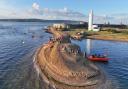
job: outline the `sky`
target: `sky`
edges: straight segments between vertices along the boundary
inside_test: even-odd
[[[123,23],[128,24],[128,9],[127,11],[128,5],[128,0],[0,0],[0,18],[31,18],[48,19],[57,19],[70,20],[74,20],[87,21],[88,19],[88,14],[91,9],[94,11],[94,19],[95,23],[103,23],[107,22],[116,23]]]

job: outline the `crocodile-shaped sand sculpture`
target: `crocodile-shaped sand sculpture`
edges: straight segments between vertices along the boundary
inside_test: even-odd
[[[47,78],[49,82],[53,87],[50,89],[109,89],[107,88],[103,88],[106,82],[106,79],[103,72],[96,66],[85,58],[80,50],[79,46],[76,45],[71,43],[70,38],[69,36],[63,33],[56,31],[53,29],[51,30],[54,35],[54,37],[55,39],[44,45],[39,49],[36,55],[36,60],[42,72]],[[58,38],[61,36],[62,38]],[[63,37],[62,36],[63,34]]]

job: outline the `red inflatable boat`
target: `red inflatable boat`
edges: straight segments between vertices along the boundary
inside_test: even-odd
[[[88,58],[87,56],[88,60],[95,61],[106,62],[110,59],[109,58],[105,57],[98,57],[94,56],[96,57],[92,56],[88,56]]]

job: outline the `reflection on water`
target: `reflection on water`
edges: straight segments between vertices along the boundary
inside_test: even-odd
[[[87,39],[86,42],[86,53],[88,56],[91,52],[91,39]]]
[[[33,55],[35,51],[41,44],[46,42],[49,38],[51,35],[44,32],[43,27],[48,25],[52,23],[34,22],[0,22],[0,89],[43,89],[43,87],[41,79],[37,74],[33,64]],[[127,89],[128,81],[128,43],[119,42],[105,41],[91,40],[91,45],[90,47],[91,51],[85,48],[90,45],[90,41],[83,40],[81,41],[72,41],[77,44],[81,47],[83,52],[86,50],[88,50],[88,53],[108,53],[109,58],[111,59],[108,64],[101,63],[97,63],[97,65],[101,66],[103,68],[107,75],[110,80],[114,81],[114,83],[119,84],[120,89]]]
[[[128,43],[126,42],[119,42],[107,41],[95,40],[91,40],[91,54],[102,54],[107,53],[109,58],[110,58],[110,61],[107,63],[95,63],[100,66],[101,66],[106,73],[108,78],[111,80],[113,80],[111,81],[119,86],[119,89],[127,89],[128,81]],[[79,41],[75,41],[73,40],[72,42],[79,45],[82,49],[83,53],[86,49],[87,51],[86,46],[88,45],[88,41],[86,40]]]

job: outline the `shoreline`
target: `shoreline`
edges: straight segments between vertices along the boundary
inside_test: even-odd
[[[70,30],[66,32],[69,33],[71,37],[72,38],[77,40],[88,39],[102,40],[107,41],[111,41],[124,42],[128,42],[128,34],[124,33],[114,33],[106,31],[94,32],[90,32],[84,29],[85,30],[81,29],[83,30],[79,29],[77,30]]]
[[[98,40],[107,41],[120,42],[126,42],[127,44],[128,40],[127,38],[127,40],[119,39],[112,39],[99,37],[89,36],[85,38],[82,39],[87,39]]]
[[[73,52],[78,52],[76,49],[80,47],[76,45],[73,45],[69,39],[70,39],[69,34],[65,35],[67,33],[65,33],[61,31],[56,31],[55,29],[51,29],[48,31],[53,34],[54,38],[57,38],[61,36],[65,36],[63,37],[65,38],[61,39],[61,42],[57,41],[53,43],[49,43],[49,42],[45,45],[44,46],[42,45],[37,51],[35,55],[36,56],[35,61],[36,59],[36,64],[39,66],[41,71],[47,74],[48,79],[48,81],[46,77],[44,78],[43,78],[44,74],[42,77],[44,80],[51,85],[52,85],[53,81],[54,83],[57,88],[62,89],[61,87],[63,87],[65,89],[73,89],[76,87],[79,89],[99,89],[99,87],[105,87],[107,82],[106,76],[105,75],[103,71],[98,67],[92,63],[90,61],[86,60],[86,58],[81,55],[81,52],[74,55],[75,54],[69,53],[69,50],[70,48],[75,51]],[[64,47],[65,45],[65,49],[63,49],[63,52],[61,48]],[[53,80],[57,81],[55,83]],[[99,78],[101,79],[98,79]],[[59,83],[56,83],[57,82]]]

